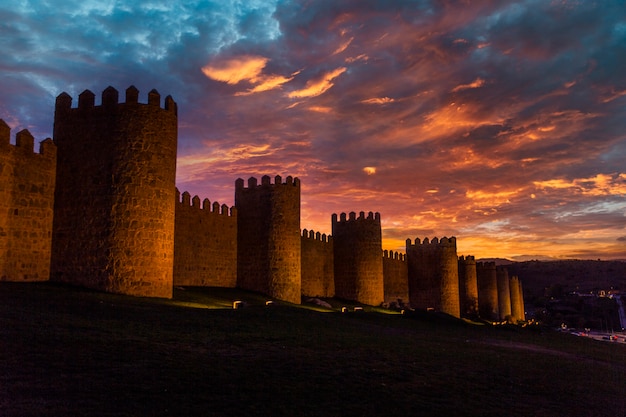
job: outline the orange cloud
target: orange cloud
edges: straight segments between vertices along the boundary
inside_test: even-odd
[[[348,69],[344,67],[340,67],[324,74],[320,77],[314,80],[309,80],[303,89],[293,91],[288,94],[288,98],[302,98],[319,96],[334,86],[333,80],[345,72]]]
[[[286,77],[279,75],[271,75],[263,74],[263,70],[270,59],[260,56],[245,55],[238,57],[207,65],[202,68],[202,72],[208,77],[214,80],[224,82],[230,85],[235,85],[244,81],[256,85],[244,92],[239,92],[234,95],[247,95],[270,90],[277,88],[293,79],[299,72],[292,73],[290,77]]]
[[[202,68],[202,72],[208,77],[214,80],[224,82],[228,84],[235,85],[242,81],[256,82],[261,74],[269,59],[264,57],[243,55],[242,56],[207,65]]]
[[[456,92],[468,89],[481,88],[485,83],[484,79],[478,78],[472,82],[468,84],[459,85],[452,89],[452,92]]]
[[[354,37],[352,37],[346,41],[342,44],[334,51],[332,55],[335,55],[339,54],[347,49],[354,39]]]
[[[614,174],[610,175],[604,174],[597,174],[595,177],[575,179],[571,181],[567,181],[562,179],[555,179],[543,181],[536,181],[533,183],[537,188],[544,189],[552,188],[553,189],[572,189],[579,192],[584,195],[595,196],[620,195],[626,195],[626,174]]]
[[[360,101],[362,102],[360,103],[369,104],[386,104],[394,102],[395,100],[391,98],[387,97],[378,97],[376,98],[372,98]]]

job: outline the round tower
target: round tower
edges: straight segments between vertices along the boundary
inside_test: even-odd
[[[237,286],[244,289],[260,292],[275,298],[297,304],[301,303],[301,246],[300,223],[300,179],[288,176],[283,184],[281,176],[276,176],[273,185],[269,176],[264,176],[259,185],[256,178],[250,178],[246,189],[243,179],[238,179],[235,184],[235,206],[237,210]]]
[[[496,271],[496,267],[495,262],[479,262],[476,264],[478,291],[479,313],[482,318],[494,321],[499,319],[498,299],[498,295]]]
[[[476,262],[474,256],[460,256],[458,261],[459,279],[459,294],[461,310],[461,317],[474,318],[479,316],[478,303],[478,294],[477,277]]]
[[[509,281],[508,270],[504,267],[497,267],[496,272],[497,282],[498,300],[498,304],[499,316],[500,320],[504,320],[511,315],[511,294],[510,290]]]
[[[511,311],[513,316],[516,321],[525,321],[525,313],[523,301],[523,297],[521,285],[521,282],[518,276],[511,276],[509,286],[510,287]]]
[[[104,90],[101,105],[95,105],[95,95],[88,90],[80,94],[77,108],[71,108],[72,98],[65,93],[57,96],[54,125],[54,139],[58,154],[53,235],[52,279],[106,291],[140,296],[171,297],[173,278],[175,186],[177,135],[177,105],[168,95],[162,109],[160,94],[154,89],[148,95],[148,104],[138,103],[138,90],[132,86],[126,90],[126,102],[119,103],[117,90],[111,87]]]
[[[418,238],[413,245],[410,238],[406,242],[406,253],[408,266],[409,296],[410,302],[413,307],[421,309],[433,308],[434,310],[446,313],[455,317],[460,317],[458,260],[456,249],[456,237],[449,238],[444,237],[439,240],[435,237],[431,242],[426,237],[422,243]]]
[[[335,295],[339,298],[356,301],[368,305],[380,305],[384,300],[384,292],[382,246],[382,236],[380,214],[369,212],[366,218],[365,212],[360,212],[357,219],[356,213],[351,212],[347,218],[345,213],[341,213],[339,220],[337,214],[332,214],[332,226],[334,261]]]

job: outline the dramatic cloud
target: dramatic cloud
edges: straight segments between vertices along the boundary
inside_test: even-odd
[[[172,1],[168,2],[56,0],[27,2],[10,0],[0,4],[0,71],[0,116],[15,132],[26,127],[40,140],[51,135],[55,97],[65,90],[75,99],[85,88],[98,93],[111,84],[120,91],[134,84],[145,98],[151,89],[173,96],[179,107],[179,139],[177,183],[180,190],[232,205],[235,179],[266,175],[299,176],[302,184],[302,227],[329,234],[331,213],[380,211],[385,249],[403,250],[405,239],[456,235],[459,254],[517,259],[538,258],[626,258],[626,120],[623,115],[626,104],[626,10],[618,0],[600,2],[519,0],[458,2],[423,0],[328,0]]]

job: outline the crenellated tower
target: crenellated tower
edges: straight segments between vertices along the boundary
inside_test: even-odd
[[[56,147],[50,138],[40,142],[39,153],[34,153],[34,138],[27,129],[17,132],[14,145],[10,145],[10,127],[0,118],[0,281],[47,281],[50,276],[51,242],[56,164]]]
[[[476,266],[477,272],[478,292],[479,310],[480,316],[484,319],[495,321],[499,319],[498,292],[497,284],[496,267],[495,262],[478,262]]]
[[[79,95],[77,107],[72,108],[72,98],[64,92],[56,98],[54,126],[54,142],[59,150],[54,212],[52,279],[110,292],[141,296],[171,297],[173,278],[176,151],[177,147],[177,105],[169,95],[161,108],[160,94],[155,90],[149,91],[147,103],[138,103],[139,91],[132,86],[127,89],[125,102],[119,102],[118,91],[110,86],[103,91],[100,105],[95,105],[95,96],[89,89]]]
[[[334,261],[335,293],[337,297],[358,302],[369,305],[380,305],[384,300],[383,264],[382,255],[382,236],[380,214],[369,212],[366,218],[365,212],[360,212],[357,219],[355,212],[351,212],[348,217],[342,212],[338,220],[337,214],[332,214],[332,231],[334,246]]]
[[[301,246],[300,223],[300,179],[288,176],[283,183],[281,176],[276,176],[273,185],[269,176],[263,176],[259,185],[256,178],[250,178],[246,188],[243,179],[237,179],[235,183],[235,205],[237,212],[237,286],[244,289],[260,292],[275,298],[297,304],[301,303]]]
[[[458,261],[459,283],[459,293],[461,313],[461,317],[471,318],[475,318],[479,316],[478,294],[477,277],[476,261],[474,256],[460,256]]]
[[[408,266],[409,295],[411,305],[416,308],[425,309],[432,308],[436,311],[444,312],[455,317],[460,317],[458,262],[455,237],[448,238],[444,237],[439,240],[435,237],[430,241],[426,237],[422,243],[418,238],[413,245],[410,238],[406,242],[406,250]]]

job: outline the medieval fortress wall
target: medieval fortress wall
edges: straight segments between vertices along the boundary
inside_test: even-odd
[[[14,146],[10,142],[10,129],[4,121],[0,119],[0,280],[21,281],[41,281],[48,280],[50,276],[51,242],[56,165],[56,148],[51,139],[47,139],[40,143],[39,153],[34,153],[34,137],[25,129],[16,134]]]
[[[301,246],[301,291],[303,296],[308,297],[315,297],[330,298],[335,296],[334,260],[333,243],[332,237],[325,234],[311,230],[304,229],[302,233]]]
[[[397,303],[421,309],[431,309],[459,317],[479,317],[499,321],[507,316],[522,320],[524,316],[521,280],[496,269],[495,264],[477,264],[472,256],[457,258],[456,238],[406,240],[406,254],[383,251],[380,213],[369,212],[332,214],[332,237],[304,229],[300,225],[300,179],[287,177],[236,179],[234,208],[176,190],[177,105],[169,95],[162,104],[158,91],[149,91],[147,103],[140,103],[138,89],[129,86],[121,103],[117,90],[110,87],[103,91],[99,106],[89,89],[80,94],[75,108],[72,97],[63,92],[56,99],[53,140],[42,141],[39,154],[33,153],[34,139],[27,130],[17,133],[15,146],[10,144],[10,128],[0,120],[0,280],[55,280],[104,291],[133,295],[170,298],[175,285],[234,287],[255,291],[292,303],[301,303],[301,297],[335,297],[370,305]]]
[[[395,303],[400,306],[409,301],[408,270],[406,259],[406,255],[396,251],[383,250],[383,269],[384,291],[385,303],[390,304]]]
[[[174,286],[214,286],[235,288],[237,281],[237,212],[235,208],[205,199],[201,203],[198,195],[191,198],[188,192],[181,194],[176,190],[174,258]]]

